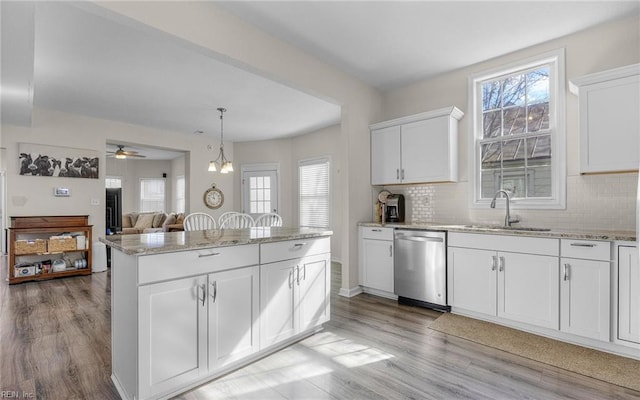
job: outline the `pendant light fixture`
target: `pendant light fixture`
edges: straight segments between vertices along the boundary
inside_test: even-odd
[[[220,112],[221,129],[221,133],[220,150],[218,157],[214,160],[209,162],[208,171],[213,172],[217,171],[217,167],[221,168],[220,169],[220,173],[227,174],[225,173],[233,172],[233,167],[232,162],[225,157],[224,150],[223,127],[223,113],[227,111],[226,109],[221,107],[216,109]],[[209,150],[211,147],[209,145]]]

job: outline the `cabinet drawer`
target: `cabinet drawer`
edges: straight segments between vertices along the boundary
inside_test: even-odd
[[[330,252],[330,237],[324,237],[322,238],[310,238],[260,244],[260,263],[262,264],[304,257],[317,254],[321,254]]]
[[[179,252],[140,256],[138,262],[138,283],[142,284],[190,276],[210,273],[244,266],[257,265],[259,261],[259,248],[257,244],[201,249]]]
[[[449,232],[448,237],[448,245],[451,247],[458,247],[509,252],[555,256],[559,256],[559,248],[558,239],[534,237],[529,237],[506,235],[478,234],[470,233]]]
[[[361,227],[361,232],[362,238],[366,239],[387,240],[394,240],[393,234],[394,228],[370,227]]]
[[[576,240],[568,239],[561,239],[561,256],[564,257],[596,260],[609,261],[611,258],[611,242],[607,241]]]

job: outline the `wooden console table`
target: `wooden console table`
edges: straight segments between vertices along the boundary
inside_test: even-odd
[[[79,215],[75,216],[21,216],[11,217],[11,225],[9,229],[9,283],[13,284],[28,281],[53,279],[54,278],[81,275],[90,275],[92,271],[91,263],[92,257],[92,225],[88,225],[88,215]]]

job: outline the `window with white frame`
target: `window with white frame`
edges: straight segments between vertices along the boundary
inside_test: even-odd
[[[176,177],[175,189],[176,207],[175,213],[185,213],[185,176],[181,175]]]
[[[105,179],[105,187],[108,188],[122,188],[122,177],[116,176],[107,176]]]
[[[329,228],[330,202],[330,160],[328,157],[299,161],[299,225],[303,227],[308,227]]]
[[[566,200],[564,104],[564,51],[561,50],[505,67],[484,72],[470,77],[471,108],[473,115],[473,141],[474,169],[473,202],[474,206],[488,206],[497,190],[505,189],[513,193],[514,206],[520,208],[564,208]]]
[[[139,212],[165,212],[165,178],[140,178],[140,197]]]

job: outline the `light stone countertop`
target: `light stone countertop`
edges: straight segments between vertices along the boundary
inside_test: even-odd
[[[310,238],[328,236],[333,235],[331,230],[310,228],[264,227],[241,229],[223,229],[199,231],[167,232],[140,234],[112,235],[98,239],[103,243],[128,255],[143,255],[183,251],[196,249],[222,247]]]
[[[431,223],[423,222],[425,223],[385,223],[384,227],[404,229],[414,229],[437,230],[452,232],[475,233],[507,235],[549,238],[563,238],[593,240],[620,241],[627,241],[632,242],[636,241],[637,232],[631,231],[586,230],[569,229],[565,230],[559,229],[552,229],[548,231],[530,230],[521,230],[516,223],[513,230],[499,226],[469,223],[467,224],[453,224]],[[379,227],[383,227],[383,224],[372,222],[361,222],[359,226]]]

